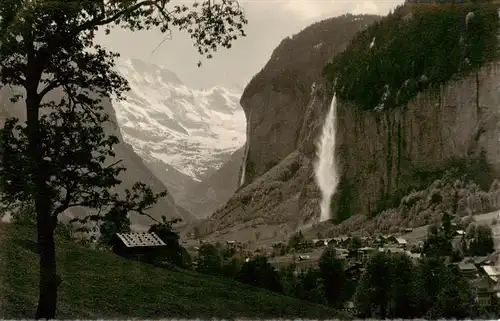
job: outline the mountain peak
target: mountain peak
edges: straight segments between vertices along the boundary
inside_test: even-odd
[[[195,181],[201,180],[205,175],[218,169],[230,156],[233,152],[245,144],[246,132],[246,121],[244,112],[239,103],[241,91],[218,86],[202,90],[194,89],[184,85],[175,74],[164,67],[136,59],[125,59],[117,62],[117,71],[129,81],[130,92],[124,93],[126,100],[113,102],[123,138],[148,163],[163,166],[165,172],[169,166]]]
[[[169,83],[179,85],[185,85],[176,74],[172,71],[168,69],[161,65],[156,64],[147,62],[136,58],[128,58],[124,59],[117,59],[116,64],[117,69],[121,73],[130,81],[133,81],[127,77],[134,76],[134,81],[142,81],[146,83],[156,83],[154,82]]]

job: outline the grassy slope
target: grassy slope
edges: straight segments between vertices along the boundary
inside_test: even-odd
[[[111,253],[99,252],[62,240],[58,240],[57,252],[58,272],[63,281],[59,289],[57,318],[136,317],[148,318],[163,317],[217,317],[221,318],[242,317],[278,317],[339,318],[339,313],[330,308],[275,294],[229,280],[210,277],[191,272],[174,272],[135,262],[125,260]],[[36,308],[37,295],[38,257],[36,253],[35,234],[32,229],[13,226],[0,223],[0,318],[21,318],[32,317]]]

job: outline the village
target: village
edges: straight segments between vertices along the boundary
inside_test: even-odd
[[[347,274],[359,279],[366,264],[372,255],[378,252],[405,254],[416,263],[421,259],[425,238],[423,237],[418,238],[412,237],[413,228],[405,228],[401,233],[370,236],[347,235],[329,238],[307,239],[299,232],[287,242],[281,241],[275,242],[266,247],[261,247],[251,250],[244,243],[232,240],[227,240],[224,245],[217,243],[217,245],[237,249],[245,252],[247,262],[257,255],[265,256],[270,264],[278,271],[292,264],[295,266],[295,273],[317,267],[321,256],[326,247],[334,247],[338,258],[344,260]],[[484,309],[490,309],[496,300],[500,298],[500,250],[496,250],[483,256],[465,256],[457,263],[448,258],[448,263],[457,267],[461,275],[468,280],[470,293],[477,305]],[[453,235],[451,242],[454,246],[466,242],[466,228],[460,224],[451,223]],[[193,246],[190,251],[199,251],[199,246]],[[200,239],[200,245],[207,242]]]

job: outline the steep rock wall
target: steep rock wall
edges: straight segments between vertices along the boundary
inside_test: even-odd
[[[248,184],[271,168],[297,149],[305,134],[303,127],[304,121],[310,112],[307,107],[311,105],[311,98],[316,95],[316,91],[311,95],[311,87],[314,82],[322,82],[321,72],[326,62],[333,56],[344,49],[357,32],[378,19],[378,17],[369,15],[361,16],[348,15],[325,20],[312,25],[293,37],[285,39],[274,51],[269,61],[261,71],[253,77],[245,89],[240,102],[246,114],[249,136],[246,140],[250,142],[246,157],[245,181],[243,185]]]
[[[404,190],[414,179],[413,174],[417,171],[432,171],[443,167],[455,159],[478,159],[483,151],[487,162],[491,167],[493,176],[500,174],[500,71],[498,64],[491,64],[484,67],[479,71],[464,78],[450,81],[437,91],[428,91],[421,93],[404,108],[382,112],[363,111],[345,102],[340,103],[338,109],[338,153],[344,180],[351,186],[352,208],[353,213],[368,214],[376,209],[376,202],[385,194],[392,195],[400,190]]]

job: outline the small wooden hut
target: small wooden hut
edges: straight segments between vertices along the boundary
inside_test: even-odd
[[[113,252],[116,254],[129,259],[141,260],[154,257],[166,248],[166,244],[153,232],[151,233],[116,233],[113,239]]]

